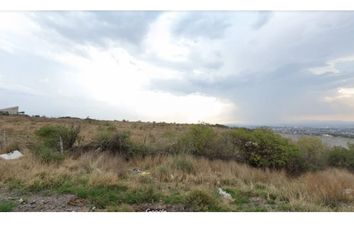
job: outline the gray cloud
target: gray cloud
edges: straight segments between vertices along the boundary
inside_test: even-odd
[[[45,12],[33,15],[33,19],[43,27],[51,31],[53,31],[67,39],[80,43],[89,44],[103,44],[104,46],[106,40],[129,42],[133,44],[139,44],[145,35],[150,23],[156,19],[160,13],[155,11],[145,12],[125,12],[127,11],[119,12],[106,11],[104,12]]]
[[[292,117],[308,115],[321,115],[350,114],[354,111],[353,106],[342,104],[330,104],[323,99],[336,95],[339,88],[354,88],[354,61],[340,61],[331,66],[331,61],[354,55],[354,46],[351,39],[354,34],[354,12],[196,12],[178,13],[169,31],[173,44],[186,48],[186,57],[178,61],[172,57],[162,58],[145,44],[147,31],[159,20],[160,12],[41,12],[28,14],[33,21],[39,25],[42,31],[37,37],[46,42],[55,42],[56,49],[69,49],[85,59],[88,53],[75,48],[83,45],[93,46],[109,52],[108,41],[112,41],[128,51],[132,58],[156,67],[178,72],[180,77],[157,76],[143,85],[144,90],[170,93],[180,96],[197,93],[233,102],[238,111],[233,112],[235,120],[240,119],[248,123],[267,123],[285,122]],[[49,114],[60,113],[84,116],[88,114],[90,106],[94,106],[97,116],[110,118],[114,115],[135,118],[137,111],[122,107],[110,113],[109,107],[99,109],[100,102],[90,99],[83,82],[77,82],[71,68],[75,68],[75,62],[70,65],[59,62],[49,56],[38,55],[35,50],[31,51],[31,45],[43,43],[32,40],[29,45],[19,50],[5,52],[0,50],[0,83],[5,82],[8,86],[0,86],[0,100],[2,104],[11,105],[19,102],[32,111],[39,109]],[[161,46],[164,52],[174,48],[161,40]],[[319,75],[310,70],[318,68],[329,68]],[[73,101],[84,107],[69,106]],[[133,52],[129,45],[138,46]],[[136,79],[126,79],[130,83]],[[45,99],[48,106],[40,99]],[[42,46],[45,52],[47,46]],[[330,68],[335,67],[336,71]]]
[[[222,37],[226,29],[231,26],[229,19],[233,14],[229,12],[194,12],[186,15],[181,19],[178,22],[174,27],[173,31],[177,35],[189,37],[204,37],[213,39]]]

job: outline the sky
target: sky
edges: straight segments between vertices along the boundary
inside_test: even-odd
[[[87,117],[103,119],[179,122],[194,123],[200,122],[228,124],[259,124],[298,123],[308,121],[354,121],[354,12],[270,12],[266,11],[210,12],[140,12],[0,12],[0,107],[18,106],[27,113],[55,117],[62,116]]]

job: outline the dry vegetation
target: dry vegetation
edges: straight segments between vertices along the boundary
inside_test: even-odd
[[[140,206],[147,203],[164,205],[168,209],[180,211],[354,211],[354,175],[347,170],[332,168],[306,172],[298,176],[290,176],[285,169],[274,170],[254,168],[244,163],[215,159],[211,160],[205,156],[193,155],[189,152],[172,154],[168,153],[141,155],[135,155],[128,159],[121,154],[97,151],[73,152],[66,154],[63,161],[50,164],[42,163],[30,149],[31,144],[36,141],[35,131],[46,125],[63,125],[80,124],[80,143],[76,143],[76,147],[91,143],[100,132],[120,130],[125,131],[129,130],[132,141],[159,149],[175,142],[188,131],[189,125],[176,124],[104,121],[69,119],[56,119],[17,117],[0,117],[0,130],[6,130],[8,144],[0,150],[4,152],[8,150],[9,146],[19,147],[26,156],[18,160],[8,161],[0,161],[0,187],[24,193],[71,193],[88,200],[101,211],[138,211]],[[219,187],[231,194],[233,200],[223,199],[218,193]],[[227,130],[220,127],[212,127],[218,134]]]

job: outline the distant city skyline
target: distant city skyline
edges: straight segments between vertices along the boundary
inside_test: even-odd
[[[266,11],[206,12],[165,12],[141,11],[124,12],[0,12],[0,108],[16,106],[30,115],[89,117],[98,119],[156,121],[192,123],[202,122],[228,124],[268,125],[328,122],[339,123],[354,122],[354,46],[352,42],[354,34],[354,12],[270,12]]]

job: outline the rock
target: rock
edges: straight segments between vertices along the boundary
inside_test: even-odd
[[[0,159],[9,160],[15,160],[20,158],[24,156],[23,155],[20,151],[16,150],[15,151],[4,154],[2,154],[0,155]]]
[[[231,195],[232,194],[227,193],[227,192],[220,188],[218,188],[218,194],[223,198],[227,200],[232,201],[233,199]]]

